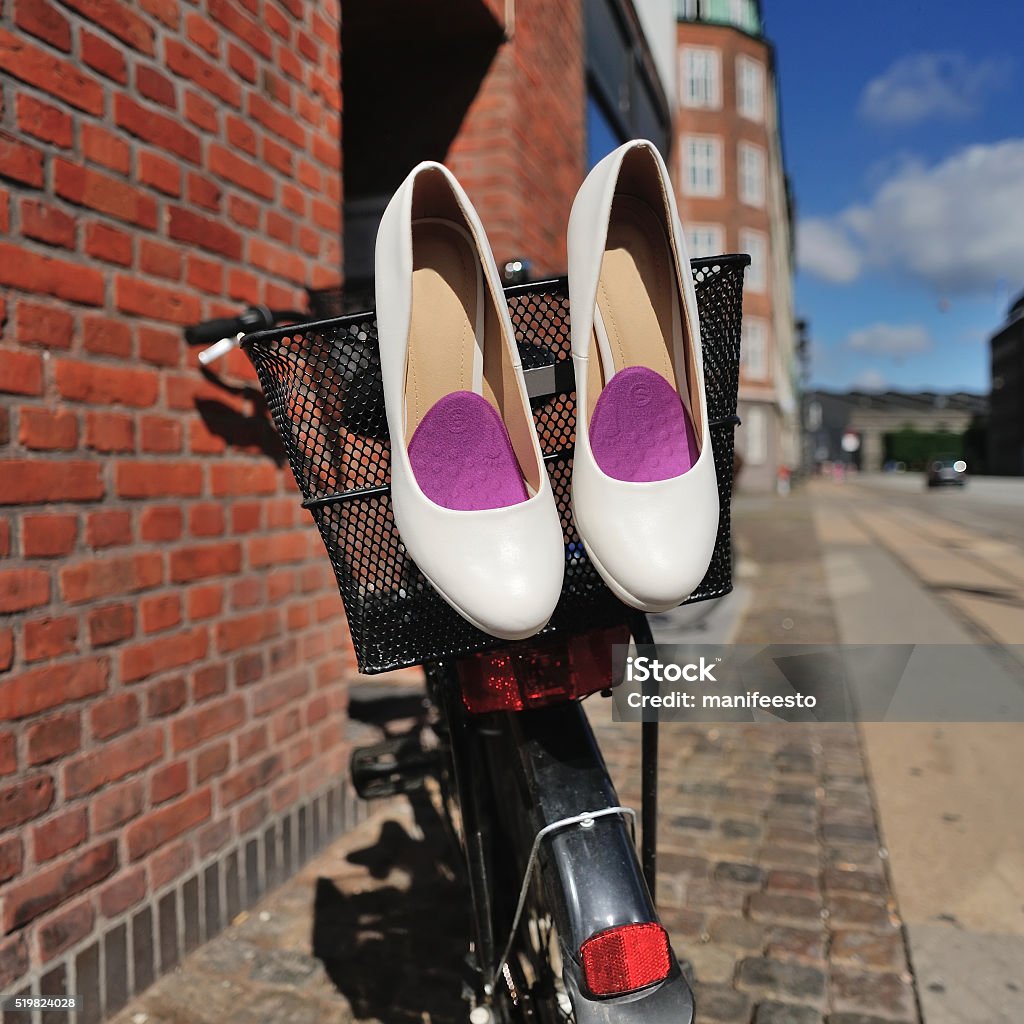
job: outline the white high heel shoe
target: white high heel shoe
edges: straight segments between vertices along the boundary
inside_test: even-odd
[[[443,165],[424,161],[413,170],[387,206],[378,231],[375,259],[377,320],[384,394],[391,441],[391,495],[395,520],[408,553],[436,591],[463,617],[484,632],[505,639],[523,639],[545,627],[561,594],[565,555],[561,526],[535,430],[513,332],[498,273],[479,218],[457,180]]]
[[[719,500],[706,406],[698,311],[688,256],[668,174],[660,154],[651,142],[639,140],[624,145],[594,166],[573,203],[568,232],[569,283],[573,356],[577,390],[577,419],[573,477],[573,514],[584,546],[601,576],[621,601],[647,612],[663,612],[687,599],[703,579],[713,554],[719,522]]]

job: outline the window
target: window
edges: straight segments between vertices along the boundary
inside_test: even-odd
[[[677,18],[684,20],[698,20],[733,25],[750,34],[757,34],[761,32],[760,19],[756,0],[676,0]]]
[[[764,118],[764,98],[765,74],[763,65],[747,56],[741,55],[737,59],[736,69],[737,77],[737,109],[742,116],[761,123]]]
[[[767,240],[763,233],[748,229],[741,229],[740,234],[740,250],[750,255],[751,263],[745,274],[745,289],[755,292],[765,292],[767,284]]]
[[[767,325],[764,320],[749,316],[744,318],[742,328],[741,357],[741,364],[745,375],[752,379],[765,381],[768,377],[767,338]]]
[[[724,231],[720,225],[712,224],[688,224],[686,234],[686,238],[690,258],[698,258],[720,255],[724,250]]]
[[[719,52],[712,48],[684,47],[681,52],[680,85],[680,101],[683,106],[695,108],[721,108],[721,64]]]
[[[765,202],[765,153],[760,147],[746,142],[740,142],[737,149],[739,194],[740,200],[745,203],[757,207],[763,207]]]
[[[742,428],[746,433],[745,454],[746,461],[752,465],[761,465],[766,461],[768,450],[768,426],[766,410],[761,406],[747,406],[742,413]]]
[[[722,189],[721,163],[722,149],[721,139],[713,136],[689,135],[685,137],[682,155],[684,162],[682,179],[684,183],[684,190],[688,195],[711,197],[720,196]]]

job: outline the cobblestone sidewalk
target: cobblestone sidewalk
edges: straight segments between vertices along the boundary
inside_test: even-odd
[[[659,905],[678,954],[688,962],[698,1001],[698,1024],[918,1024],[919,1018],[899,916],[893,900],[857,731],[851,726],[665,726],[662,733]],[[459,981],[468,925],[468,898],[452,872],[452,860],[426,801],[394,801],[311,863],[294,879],[151,989],[117,1018],[117,1024],[327,1024],[376,1020],[395,1023],[465,1021]],[[799,495],[786,501],[760,500],[739,509],[738,544],[753,597],[737,641],[831,641],[835,634],[808,508]],[[610,702],[594,699],[588,704],[623,802],[639,806],[639,728],[610,722]]]

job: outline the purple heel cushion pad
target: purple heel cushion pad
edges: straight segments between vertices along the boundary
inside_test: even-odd
[[[649,482],[677,477],[691,469],[700,454],[693,426],[679,395],[665,379],[647,367],[635,366],[621,370],[612,377],[598,398],[590,424],[590,444],[597,464],[606,475],[616,479],[634,482]]]
[[[408,454],[414,475],[423,493],[436,504],[454,510],[476,511],[510,506],[527,500],[529,496],[505,426],[498,413],[485,398],[473,392],[460,391],[446,394],[430,408],[416,429],[408,446]]]

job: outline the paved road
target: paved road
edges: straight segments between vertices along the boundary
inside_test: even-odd
[[[862,726],[884,839],[888,846],[896,894],[909,938],[911,959],[926,1024],[1019,1024],[1024,1016],[1024,821],[1018,813],[1024,764],[1024,725],[882,725]],[[841,639],[849,643],[993,643],[1007,648],[1024,641],[1024,482],[979,481],[966,492],[923,493],[908,477],[879,476],[843,486],[812,484],[817,526]]]
[[[949,487],[932,489],[926,488],[922,474],[912,473],[900,474],[864,474],[856,479],[856,486],[884,496],[888,504],[913,509],[963,526],[986,536],[1006,539],[1024,545],[1024,478],[996,477],[972,477],[963,489]]]

